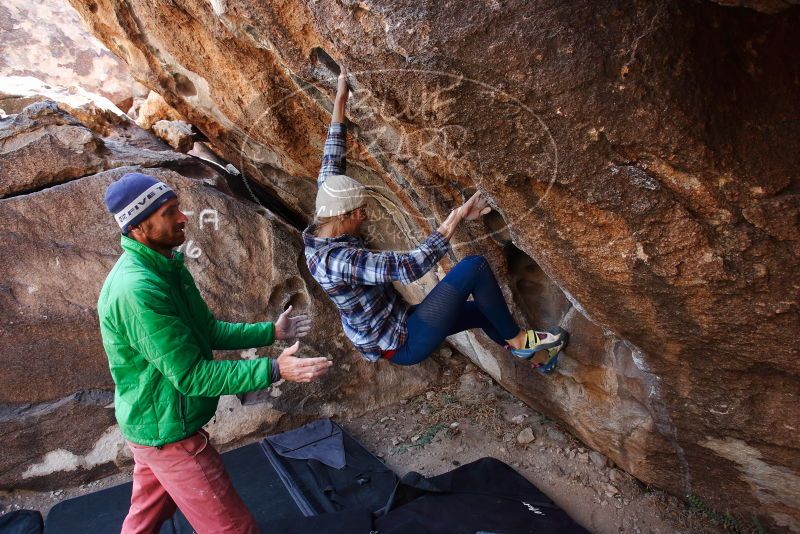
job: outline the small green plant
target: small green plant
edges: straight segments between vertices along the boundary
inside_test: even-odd
[[[724,528],[739,533],[744,532],[743,528],[739,520],[729,512],[725,512],[719,519],[720,523]]]
[[[688,494],[686,497],[692,511],[708,518],[714,525],[722,527],[727,530],[738,533],[743,533],[745,532],[740,521],[733,515],[729,512],[721,513],[708,506],[700,497],[694,494]]]
[[[761,523],[758,517],[754,514],[752,516],[752,521],[754,525],[756,534],[766,534],[766,530]]]
[[[431,443],[434,438],[438,433],[440,431],[447,427],[442,423],[437,423],[426,430],[414,444],[410,445],[410,447],[423,447]]]
[[[431,443],[438,433],[448,427],[448,426],[442,423],[437,423],[424,431],[414,443],[401,445],[395,448],[393,455],[399,455],[404,454],[413,448],[421,448]]]
[[[457,398],[454,396],[450,394],[443,394],[442,398],[442,402],[447,405],[449,404],[453,404],[457,402]]]
[[[408,452],[408,448],[406,445],[402,445],[397,447],[393,453],[393,455],[400,455],[404,454]]]

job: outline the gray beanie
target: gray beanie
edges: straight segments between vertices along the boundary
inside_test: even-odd
[[[316,217],[331,217],[344,214],[363,206],[366,201],[365,188],[357,181],[345,175],[333,175],[328,177],[318,191],[316,198]]]

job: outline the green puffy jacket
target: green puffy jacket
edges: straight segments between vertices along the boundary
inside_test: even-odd
[[[274,323],[246,324],[217,321],[207,307],[183,261],[183,254],[175,252],[171,260],[123,234],[122,242],[123,253],[107,277],[100,294],[98,306],[101,333],[112,376],[116,386],[115,399],[116,418],[126,439],[140,445],[157,446],[180,440],[196,432],[214,416],[220,395],[241,393],[266,388],[271,383],[272,359],[214,361],[212,349],[242,349],[270,345],[274,339]]]

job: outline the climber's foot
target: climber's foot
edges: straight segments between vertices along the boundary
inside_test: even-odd
[[[561,352],[567,347],[569,340],[569,333],[562,330],[563,336],[561,342],[556,346],[548,349],[548,360],[542,363],[538,363],[531,365],[543,374],[549,374],[554,370],[558,362],[558,358]]]
[[[537,351],[552,349],[558,347],[562,342],[567,333],[559,327],[544,331],[527,330],[526,334],[526,339],[522,348],[516,349],[509,346],[509,351],[514,355],[522,359],[529,360]]]

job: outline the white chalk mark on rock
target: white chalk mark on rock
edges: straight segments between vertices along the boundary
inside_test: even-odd
[[[90,469],[99,465],[115,461],[118,455],[125,447],[125,442],[117,425],[108,428],[95,444],[92,450],[84,456],[80,456],[68,450],[60,449],[48,452],[40,462],[30,465],[22,475],[23,479],[39,477],[62,471],[74,471],[78,469]]]

